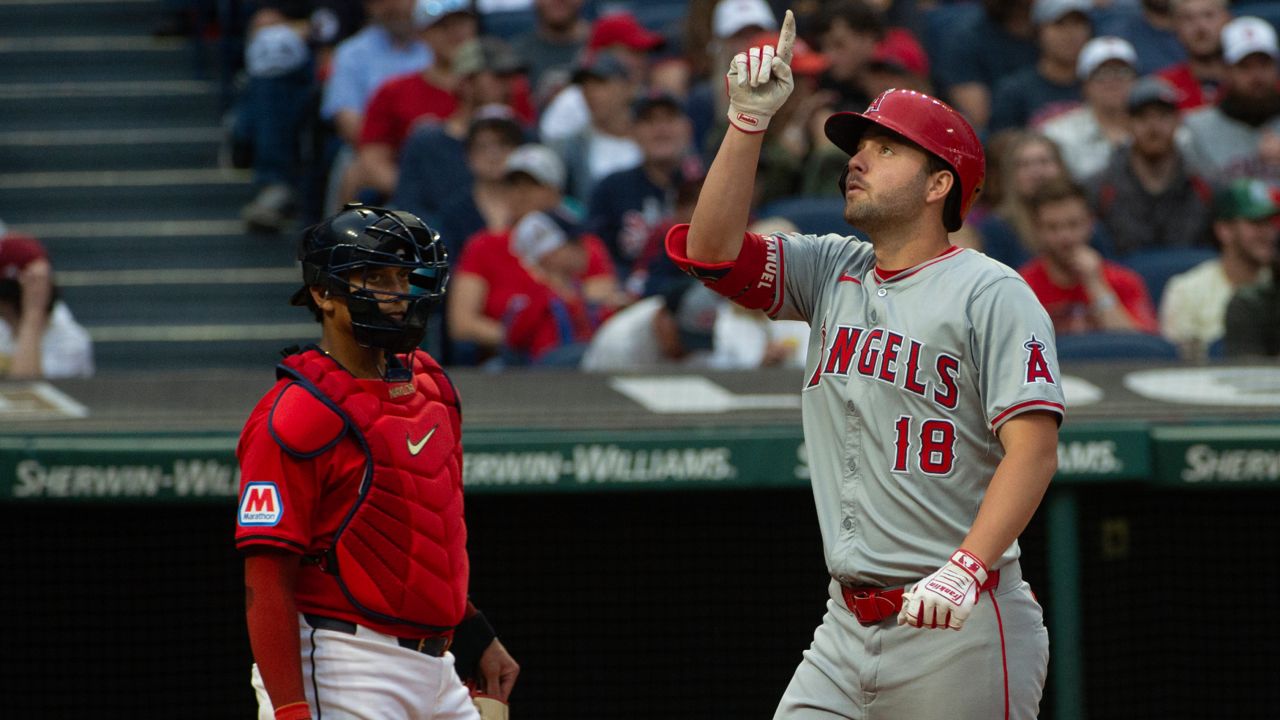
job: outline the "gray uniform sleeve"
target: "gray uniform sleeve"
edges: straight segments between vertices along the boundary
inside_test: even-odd
[[[967,313],[970,325],[971,356],[978,372],[979,390],[989,426],[994,433],[1008,419],[1024,412],[1039,410],[1057,413],[1060,421],[1066,415],[1052,322],[1031,289],[1021,278],[1009,276],[997,279],[980,289],[970,301]]]
[[[851,261],[858,255],[871,252],[870,246],[856,238],[831,234],[820,236],[800,234],[778,234],[782,242],[784,260],[782,304],[774,319],[802,320],[809,323],[818,311],[818,304],[836,282],[841,272],[849,268]]]

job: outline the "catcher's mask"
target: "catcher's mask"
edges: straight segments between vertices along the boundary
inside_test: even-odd
[[[410,213],[352,203],[334,216],[306,229],[299,240],[298,257],[302,264],[304,286],[292,295],[291,304],[312,307],[309,287],[320,286],[328,293],[346,299],[356,341],[364,347],[379,348],[394,353],[410,352],[420,344],[424,336],[431,307],[444,297],[449,276],[447,253],[438,233]],[[397,274],[400,269],[409,269],[407,292],[384,285],[369,288],[365,281],[353,282],[353,271],[361,270],[364,277],[381,268]],[[383,304],[407,302],[402,320],[383,312]]]

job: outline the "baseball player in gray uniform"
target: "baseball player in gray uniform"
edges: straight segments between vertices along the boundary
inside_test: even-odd
[[[762,236],[745,232],[763,130],[793,88],[789,63],[795,21],[788,11],[777,46],[753,48],[736,56],[727,75],[730,129],[710,169],[691,223],[671,229],[666,251],[684,270],[745,307],[764,309],[771,317],[804,320],[812,327],[802,399],[802,419],[830,581],[828,610],[777,709],[776,718],[930,719],[1035,718],[1048,663],[1048,640],[1041,609],[1020,574],[1017,538],[1032,517],[1056,468],[1057,431],[1064,409],[1051,322],[1025,282],[1013,270],[976,252],[951,246],[947,233],[959,228],[985,177],[983,150],[972,128],[950,107],[921,93],[890,89],[861,113],[837,113],[825,123],[827,138],[851,155],[842,178],[846,220],[871,238],[785,234]]]

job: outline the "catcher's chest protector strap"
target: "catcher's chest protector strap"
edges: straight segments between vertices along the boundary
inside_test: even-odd
[[[461,414],[457,394],[443,371],[429,356],[419,350],[404,359],[413,372],[414,393],[406,393],[391,383],[385,398],[368,391],[333,360],[315,349],[287,357],[277,369],[281,377],[291,377],[344,420],[349,434],[367,456],[366,468],[357,499],[345,517],[326,556],[326,570],[335,574],[345,595],[360,612],[382,622],[399,623],[427,632],[443,631],[460,623],[465,610],[468,574],[462,488]]]

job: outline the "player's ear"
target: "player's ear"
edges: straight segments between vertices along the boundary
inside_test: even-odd
[[[309,290],[312,299],[316,306],[323,313],[332,310],[335,303],[329,290],[320,286],[311,286]]]
[[[944,202],[954,186],[955,180],[955,176],[953,172],[949,170],[939,170],[939,171],[931,173],[926,188],[926,201],[931,202]]]

